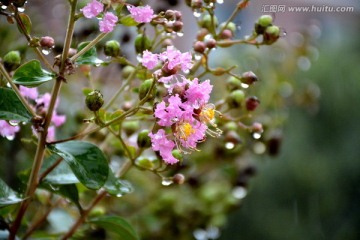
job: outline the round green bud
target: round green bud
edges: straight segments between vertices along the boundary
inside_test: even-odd
[[[148,79],[146,80],[140,85],[139,90],[139,98],[140,100],[144,98],[148,93],[149,92],[154,80],[152,79]],[[153,87],[153,91],[150,95],[150,99],[154,97],[156,93],[156,89],[154,88]]]
[[[213,21],[211,15],[208,14],[204,16],[200,22],[200,26],[207,29],[211,29],[213,24],[214,24],[215,29],[218,25],[218,20],[216,16],[213,16]]]
[[[172,151],[172,153],[173,157],[179,160],[180,161],[184,160],[183,159],[183,155],[182,155],[180,150],[176,149]]]
[[[245,93],[241,90],[236,90],[232,92],[231,92],[227,99],[227,102],[230,108],[237,108],[241,107],[243,102],[244,102],[245,98]]]
[[[87,106],[89,110],[93,111],[97,111],[101,108],[104,103],[103,96],[98,90],[93,90],[95,91],[90,92],[86,97],[85,101],[86,105]]]
[[[137,141],[137,145],[141,148],[149,148],[151,145],[151,140],[149,136],[147,135],[149,135],[149,131],[148,130],[145,130],[141,131],[138,135]]]
[[[139,121],[124,121],[122,124],[122,128],[127,135],[128,136],[129,136],[133,134],[137,131],[139,130],[140,126]]]
[[[111,41],[107,41],[104,46],[104,53],[106,56],[115,57],[119,56],[120,54],[120,43],[118,41],[114,40],[109,40]]]
[[[261,26],[263,27],[267,27],[271,25],[272,25],[273,19],[271,15],[263,15],[258,19],[257,23]]]
[[[154,165],[153,161],[152,161],[147,158],[138,158],[136,161],[136,165],[142,168],[147,169],[151,169],[155,166]]]
[[[130,75],[134,73],[135,69],[133,66],[128,65],[126,66],[122,69],[122,77],[125,79],[127,79]]]
[[[227,79],[226,84],[226,86],[227,90],[232,91],[236,90],[241,88],[241,83],[240,79],[237,78],[233,76],[231,76]]]
[[[270,26],[268,27],[267,27],[263,36],[264,37],[263,39],[264,43],[269,45],[277,41],[278,38],[279,40],[280,34],[280,28],[277,26]]]
[[[144,52],[142,51],[147,50],[151,49],[151,41],[146,35],[142,34],[138,34],[136,38],[135,39],[135,49],[138,54]]]
[[[8,72],[10,72],[16,69],[20,66],[21,62],[20,52],[18,51],[10,51],[4,56],[3,61],[5,68]]]
[[[234,35],[235,33],[237,28],[235,23],[231,22],[229,22],[226,26],[225,30],[226,29],[230,30]],[[224,22],[220,24],[219,28],[221,29],[225,26],[226,22]]]

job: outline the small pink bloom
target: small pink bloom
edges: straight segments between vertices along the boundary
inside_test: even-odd
[[[191,122],[193,123],[188,123],[191,127],[192,131],[191,132],[186,138],[180,139],[179,139],[181,143],[182,146],[189,149],[195,149],[198,143],[204,140],[206,134],[206,130],[209,128],[206,125],[196,121]]]
[[[154,113],[155,117],[159,118],[158,124],[162,126],[171,126],[174,122],[178,121],[181,116],[183,112],[181,108],[182,103],[181,100],[178,95],[175,96],[171,96],[168,100],[169,103],[167,107],[166,105],[167,104],[163,101],[157,105],[157,106]]]
[[[54,112],[51,120],[53,124],[57,127],[58,127],[64,124],[66,120],[66,116],[64,115],[58,115],[57,112]]]
[[[42,106],[46,109],[48,109],[50,102],[51,98],[51,94],[50,93],[46,93],[39,98],[35,100],[38,106],[39,105],[44,105]]]
[[[179,160],[173,157],[172,152],[176,144],[172,141],[167,139],[164,129],[160,129],[156,134],[150,133],[149,134],[150,139],[151,137],[152,147],[154,151],[159,151],[160,155],[166,163],[170,164],[174,164],[178,162]]]
[[[154,15],[154,11],[153,10],[149,5],[137,7],[128,5],[127,8],[134,20],[139,23],[147,23],[151,21]]]
[[[104,33],[112,32],[118,20],[118,17],[112,13],[110,12],[106,12],[102,20],[100,21],[99,22],[100,31]]]
[[[38,92],[37,88],[29,88],[22,86],[20,86],[19,90],[22,96],[26,97],[30,99],[35,100],[38,96]]]
[[[182,53],[178,50],[176,49],[172,46],[168,46],[165,52],[161,53],[159,57],[163,62],[168,61],[168,67],[170,70],[176,67],[181,67],[182,71],[186,71],[190,69],[192,66],[192,57],[190,53],[188,52]]]
[[[89,3],[83,8],[81,10],[86,18],[91,18],[95,17],[100,13],[103,11],[103,4],[95,0],[93,0],[93,1]]]
[[[49,142],[54,141],[55,139],[55,128],[54,126],[50,126],[48,129],[47,140]]]
[[[3,120],[0,120],[0,135],[4,137],[6,137],[10,139],[14,138],[16,132],[20,131],[20,127],[18,126],[14,126],[10,125],[7,121]]]
[[[159,62],[158,54],[154,54],[147,50],[146,49],[143,53],[142,61],[142,65],[148,69],[150,70],[154,68]]]
[[[193,104],[197,107],[201,104],[205,104],[209,101],[211,91],[213,86],[210,84],[210,80],[207,80],[201,83],[198,83],[198,79],[196,78],[192,81],[188,81],[190,82],[189,87],[186,91],[185,94],[185,99],[186,97],[188,103]]]

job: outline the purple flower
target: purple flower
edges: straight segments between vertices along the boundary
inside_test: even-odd
[[[168,61],[168,67],[170,70],[175,68],[176,67],[180,67],[182,71],[186,71],[190,69],[192,66],[192,55],[188,52],[182,53],[178,50],[176,49],[172,46],[168,46],[165,52],[161,53],[159,57],[163,62]]]
[[[206,130],[209,128],[206,125],[201,123],[197,121],[193,121],[192,123],[188,122],[180,122],[180,123],[176,125],[176,129],[174,135],[180,142],[183,147],[189,149],[196,149],[196,144],[204,140],[206,134]]]
[[[154,68],[159,62],[158,54],[154,54],[147,50],[146,49],[143,53],[142,61],[142,65],[148,69],[150,70]]]
[[[48,109],[50,102],[51,98],[51,94],[50,93],[46,93],[39,98],[35,99],[35,101],[39,107],[40,104],[41,106],[42,104],[45,109]]]
[[[15,133],[21,130],[19,126],[14,126],[10,125],[7,121],[3,120],[0,120],[0,135],[9,139],[10,140],[11,140],[15,137]]]
[[[47,141],[50,142],[55,140],[55,128],[54,126],[50,126],[48,129],[47,137]]]
[[[52,121],[53,124],[57,127],[58,127],[64,124],[66,120],[66,116],[64,115],[58,115],[57,112],[54,111],[52,117],[51,121]]]
[[[154,13],[153,9],[149,6],[148,5],[144,6],[137,7],[128,5],[127,8],[131,15],[134,20],[139,23],[147,23],[151,21],[154,15]]]
[[[191,104],[195,105],[195,107],[197,107],[202,104],[206,104],[209,100],[211,91],[213,86],[210,84],[210,80],[207,80],[201,83],[199,83],[197,78],[196,78],[192,81],[188,81],[190,82],[189,87],[186,91],[185,94],[185,99],[186,97],[188,103]]]
[[[102,20],[100,21],[99,22],[100,31],[104,33],[107,33],[112,31],[116,24],[118,20],[118,17],[112,13],[110,12],[106,12]]]
[[[150,139],[151,137],[152,147],[154,151],[159,151],[160,156],[161,156],[166,163],[170,164],[174,164],[178,162],[179,160],[173,157],[172,152],[176,144],[172,141],[167,139],[164,129],[160,129],[156,134],[150,133],[149,134]]]
[[[22,86],[20,86],[19,90],[22,96],[26,97],[30,99],[34,100],[38,97],[38,93],[37,88],[29,88]]]
[[[100,13],[103,11],[103,4],[95,0],[93,0],[93,1],[89,3],[83,8],[81,10],[86,18],[91,18],[95,17]]]

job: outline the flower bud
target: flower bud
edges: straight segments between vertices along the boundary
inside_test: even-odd
[[[241,88],[241,81],[237,78],[233,76],[231,76],[227,79],[226,83],[226,87],[229,91],[233,91]]]
[[[209,31],[205,28],[201,28],[198,32],[196,38],[198,39],[196,40],[203,41],[205,37],[205,36],[209,34]]]
[[[162,75],[166,77],[169,76],[176,74],[179,71],[180,67],[178,66],[176,66],[171,69],[169,69],[168,64],[170,63],[166,62],[161,69]]]
[[[136,38],[135,39],[135,49],[137,53],[141,53],[145,50],[150,50],[151,48],[151,41],[146,35],[142,34],[138,34]]]
[[[204,53],[206,49],[206,47],[205,43],[200,41],[196,41],[193,46],[194,51],[200,53]]]
[[[251,71],[247,71],[249,72],[245,72],[242,74],[241,81],[242,82],[246,84],[250,85],[257,81],[258,81],[258,79],[256,75]]]
[[[263,131],[263,126],[262,124],[258,122],[254,122],[251,127],[251,128],[253,132],[262,133]]]
[[[227,98],[227,102],[230,108],[237,108],[241,107],[242,104],[245,98],[245,93],[241,90],[236,90],[232,92],[231,92],[229,96]]]
[[[213,16],[213,20],[211,16],[211,15],[208,14],[204,16],[200,22],[200,26],[207,29],[211,29],[214,24],[215,29],[216,28],[218,24],[218,20],[216,16]]]
[[[253,96],[246,99],[246,109],[249,111],[253,111],[257,108],[260,103],[260,101],[256,98],[258,97]]]
[[[200,0],[192,0],[191,3],[191,7],[194,9],[198,9],[202,7],[202,1]]]
[[[40,46],[46,48],[54,48],[55,44],[55,40],[52,37],[48,36],[43,36],[45,37],[41,37],[40,42]]]
[[[217,43],[215,39],[211,38],[209,40],[208,38],[205,42],[206,47],[210,49],[215,48],[216,47],[216,43]]]
[[[142,168],[147,169],[151,169],[155,166],[154,165],[153,161],[152,161],[147,158],[138,158],[136,161],[136,165]]]
[[[141,148],[149,148],[151,145],[151,140],[149,136],[148,137],[149,132],[148,130],[145,130],[141,131],[138,135],[137,141],[137,145]]]
[[[272,25],[272,16],[268,15],[262,15],[255,24],[255,32],[258,34],[262,34],[266,31],[265,30],[267,27]]]
[[[237,133],[236,131],[230,131],[225,134],[225,138],[224,139],[226,143],[230,143],[234,144],[235,147],[237,144],[241,144],[242,142],[240,137]]]
[[[86,105],[87,106],[89,110],[93,111],[97,111],[101,108],[104,103],[103,96],[98,90],[93,90],[95,91],[90,92],[86,97],[85,101]]]
[[[219,37],[222,39],[231,39],[233,36],[233,34],[231,30],[227,29],[226,29],[221,32]]]
[[[180,161],[184,160],[183,159],[183,157],[180,151],[181,150],[176,149],[172,151],[172,153],[173,157],[179,160]]]
[[[179,184],[180,185],[184,183],[185,181],[185,176],[182,174],[178,173],[173,176],[173,181],[175,184]]]
[[[133,66],[128,65],[126,66],[122,69],[122,77],[125,79],[127,79],[130,75],[134,73],[135,69]]]
[[[173,31],[178,32],[180,32],[182,30],[183,26],[183,22],[179,21],[176,21],[174,22],[172,27]]]
[[[104,46],[104,54],[107,56],[114,57],[118,57],[120,54],[120,43],[118,41],[114,40],[109,40],[111,41],[107,41]]]
[[[139,121],[124,121],[122,124],[122,128],[127,136],[129,136],[135,133],[140,127]]]
[[[226,25],[225,29],[227,29],[231,31],[233,35],[234,34],[235,34],[237,28],[235,23],[234,22],[230,22]],[[219,28],[221,29],[225,26],[226,22],[224,22],[220,24]]]
[[[25,4],[27,0],[13,0],[11,1],[14,6],[18,8],[21,7],[23,7]],[[5,2],[7,2],[6,0]]]
[[[272,44],[278,40],[280,36],[280,28],[277,26],[270,26],[268,27],[267,27],[264,33],[263,37],[263,41],[264,43],[269,45]]]
[[[148,93],[149,92],[154,80],[152,79],[148,79],[146,80],[140,85],[139,90],[139,98],[140,100],[144,98]],[[154,88],[152,93],[150,97],[151,98],[155,96],[155,88]]]
[[[10,51],[4,56],[3,61],[5,69],[9,72],[10,72],[16,69],[20,66],[21,62],[20,52],[18,51]]]

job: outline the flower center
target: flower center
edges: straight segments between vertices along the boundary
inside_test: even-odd
[[[177,128],[178,132],[177,133],[178,138],[179,138],[186,141],[190,135],[194,133],[195,131],[191,125],[190,123],[186,122],[184,123],[180,123]]]

